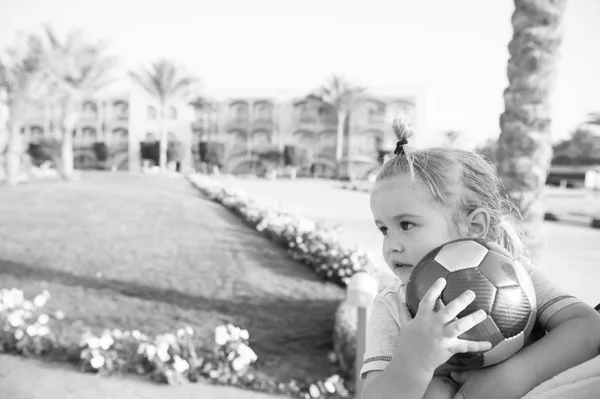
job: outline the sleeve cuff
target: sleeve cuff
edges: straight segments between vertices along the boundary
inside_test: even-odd
[[[579,303],[583,302],[581,300],[575,297],[568,295],[564,295],[555,298],[543,305],[538,309],[537,315],[539,324],[546,330],[546,324],[551,317],[557,312],[573,304]]]
[[[391,360],[391,356],[374,356],[364,360],[362,368],[361,367],[360,377],[363,381],[365,378],[367,373],[373,371],[382,371],[386,369],[389,364]]]

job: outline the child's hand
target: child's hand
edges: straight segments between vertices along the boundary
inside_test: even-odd
[[[463,340],[457,337],[486,319],[487,315],[482,309],[457,320],[457,315],[462,311],[474,300],[475,296],[472,291],[467,291],[444,307],[438,300],[446,284],[446,280],[442,278],[437,280],[427,292],[419,305],[418,311],[413,320],[406,306],[401,307],[400,318],[401,326],[400,351],[412,367],[419,367],[426,372],[432,372],[441,365],[449,360],[454,354],[468,352],[489,350],[492,346],[490,342],[483,342]]]

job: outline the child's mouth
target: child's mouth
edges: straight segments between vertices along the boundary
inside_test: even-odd
[[[399,263],[395,263],[394,266],[394,270],[397,272],[406,270],[412,268],[412,265],[408,264]]]

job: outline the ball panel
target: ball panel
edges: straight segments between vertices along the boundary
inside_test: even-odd
[[[528,322],[531,311],[531,306],[525,294],[518,285],[513,287],[505,287],[499,288],[496,294],[496,299],[492,309],[491,314],[499,329],[505,338],[513,337],[524,330]]]
[[[448,304],[459,296],[465,291],[469,289],[476,293],[476,297],[470,305],[459,314],[459,318],[463,317],[479,309],[483,309],[490,315],[495,299],[496,289],[490,281],[477,269],[470,268],[450,273],[447,278],[447,285],[442,294],[442,300],[444,304]]]
[[[458,353],[454,355],[449,359],[447,363],[454,366],[464,367],[471,368],[480,368],[484,366],[484,353],[480,352],[474,353]]]
[[[497,287],[514,286],[519,284],[519,280],[511,260],[499,253],[490,251],[483,260],[479,268],[484,275]]]
[[[415,316],[418,309],[418,306],[423,297],[436,280],[440,278],[447,278],[449,271],[434,261],[427,263],[421,263],[416,267],[413,270],[406,287],[406,303],[413,317]]]
[[[511,338],[503,340],[497,345],[488,351],[483,354],[483,361],[485,366],[490,366],[502,362],[516,353],[522,348],[525,342],[525,338],[523,332]]]
[[[470,268],[477,268],[488,252],[487,248],[476,241],[468,240],[451,242],[442,247],[435,257],[435,261],[443,266],[450,271],[455,271]]]
[[[494,321],[489,314],[486,319],[469,330],[461,335],[460,338],[462,339],[474,341],[488,341],[494,346],[496,345],[504,339],[504,337],[500,331]]]

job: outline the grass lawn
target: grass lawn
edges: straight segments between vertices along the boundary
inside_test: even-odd
[[[258,353],[257,368],[267,375],[283,379],[323,378],[337,371],[326,359],[331,348],[334,312],[344,293],[338,286],[322,282],[307,268],[287,258],[285,251],[275,246],[222,207],[200,197],[187,181],[154,176],[105,173],[84,173],[80,182],[45,181],[10,189],[0,187],[0,288],[22,288],[30,296],[48,288],[52,296],[47,308],[66,312],[67,318],[83,320],[88,325],[99,328],[137,329],[148,334],[172,331],[184,325],[192,325],[202,343],[212,346],[214,327],[229,321],[250,331],[250,346]]]

